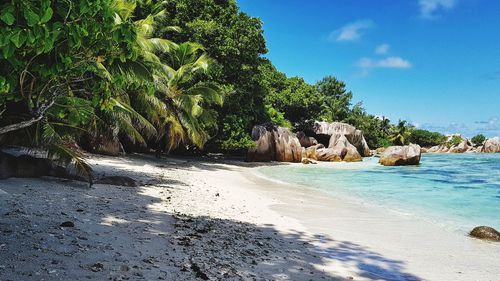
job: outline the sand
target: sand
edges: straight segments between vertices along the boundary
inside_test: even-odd
[[[341,198],[333,198],[317,191],[302,187],[279,184],[256,176],[256,166],[229,160],[178,158],[157,159],[151,156],[133,155],[119,158],[90,156],[97,176],[125,175],[140,181],[140,187],[123,187],[107,185],[94,185],[91,189],[84,183],[54,179],[11,179],[0,181],[0,280],[486,280],[499,280],[500,245],[476,240],[425,221],[395,213],[380,207],[364,205]],[[66,221],[74,222],[75,227],[60,227]]]

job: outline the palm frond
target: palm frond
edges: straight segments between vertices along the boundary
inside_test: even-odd
[[[198,86],[195,86],[187,90],[186,93],[188,95],[198,95],[202,97],[204,102],[208,103],[209,104],[215,104],[221,106],[222,106],[224,101],[224,97],[220,90],[217,86],[213,85],[202,85]]]
[[[134,110],[131,106],[126,103],[121,102],[115,98],[111,98],[111,102],[112,101],[114,106],[118,109],[120,109],[129,114],[133,118],[138,121],[144,131],[148,136],[152,136],[157,134],[157,131],[155,127],[145,118],[140,114]]]
[[[85,159],[82,153],[78,150],[72,147],[64,142],[52,142],[48,147],[48,154],[49,158],[57,158],[58,161],[67,165],[72,163],[75,168],[77,174],[87,178],[91,184],[92,180],[92,169],[89,163]]]
[[[112,7],[117,14],[119,15],[122,20],[126,20],[127,19],[131,16],[134,11],[136,7],[136,1],[126,0],[114,0],[112,4]]]
[[[55,128],[49,123],[45,123],[42,127],[42,134],[43,146],[47,148],[48,154],[48,158],[55,159],[59,162],[63,163],[67,165],[72,163],[74,166],[78,174],[87,177],[90,183],[92,179],[92,168],[85,160],[82,153],[76,147],[72,146],[68,140],[64,140],[57,132]]]

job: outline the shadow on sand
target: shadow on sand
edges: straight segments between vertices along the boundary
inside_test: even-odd
[[[339,264],[349,266],[362,277],[375,280],[420,280],[422,278],[406,273],[404,262],[388,258],[347,241],[336,241],[322,236],[310,237],[301,232],[281,233],[272,226],[261,226],[237,221],[191,216],[160,208],[169,204],[169,197],[173,189],[186,187],[184,183],[168,178],[168,171],[165,177],[157,181],[165,183],[155,189],[157,194],[150,193],[147,187],[132,188],[97,185],[90,189],[83,183],[43,179],[12,179],[0,181],[0,188],[9,193],[0,197],[0,280],[357,280],[327,273],[322,269],[328,264]],[[192,161],[186,158],[169,158],[151,162],[151,166],[163,165],[165,169],[190,168],[214,170],[228,168],[226,164],[215,161]],[[108,158],[95,169],[102,174],[121,174],[121,164],[144,166],[144,162],[154,161],[149,156],[135,156],[124,158]],[[144,181],[153,180],[145,169],[134,175]],[[64,220],[74,222],[75,227],[69,228],[59,227]],[[335,246],[321,247],[322,243]]]

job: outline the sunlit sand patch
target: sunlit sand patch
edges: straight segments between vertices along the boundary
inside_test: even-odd
[[[125,224],[129,223],[129,221],[116,217],[109,215],[108,216],[103,218],[101,223],[100,223],[101,225],[112,226],[121,224]]]

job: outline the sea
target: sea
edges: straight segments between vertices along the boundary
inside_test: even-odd
[[[421,164],[417,166],[404,166],[388,167],[378,164],[378,158],[374,157],[364,158],[362,162],[348,163],[330,163],[319,165],[282,165],[261,167],[257,172],[262,176],[275,180],[288,183],[290,188],[307,187],[322,191],[328,196],[358,201],[365,204],[371,204],[430,221],[458,230],[469,230],[476,226],[485,225],[500,229],[500,153],[494,154],[473,153],[459,154],[429,154],[422,154]]]

